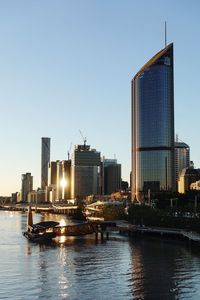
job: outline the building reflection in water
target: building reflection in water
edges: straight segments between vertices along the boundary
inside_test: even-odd
[[[132,292],[135,300],[136,299],[144,299],[144,278],[142,260],[141,256],[140,247],[135,245],[134,246],[132,256],[132,271],[133,287]]]
[[[59,288],[60,292],[59,296],[63,299],[67,298],[68,296],[67,289],[68,291],[69,284],[69,280],[67,278],[67,271],[66,273],[67,264],[66,257],[67,253],[66,249],[63,244],[62,244],[59,250],[59,255],[58,262],[60,265],[60,274],[58,280]]]
[[[181,247],[177,248],[177,244],[175,241],[171,242],[162,240],[163,241],[147,239],[146,240],[142,239],[137,240],[133,242],[132,253],[132,276],[133,280],[132,293],[134,299],[163,299],[168,300],[179,299],[177,298],[185,292],[179,288],[176,278],[177,267],[177,260],[182,261],[186,254],[185,255],[186,250],[184,245],[179,241]]]

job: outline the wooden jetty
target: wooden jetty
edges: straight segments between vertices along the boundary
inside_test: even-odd
[[[79,224],[75,224],[71,225],[61,226],[59,225],[53,228],[53,232],[57,235],[55,236],[77,236],[89,234],[96,233],[98,230],[98,226],[94,223],[81,223]]]
[[[77,224],[62,226],[57,226],[53,228],[53,232],[56,233],[56,236],[79,236],[84,235],[91,234],[95,233],[95,237],[97,241],[100,234],[101,241],[102,239],[103,241],[106,235],[106,239],[109,239],[109,231],[114,227],[116,227],[116,222],[108,221],[96,221],[94,222],[88,222]]]

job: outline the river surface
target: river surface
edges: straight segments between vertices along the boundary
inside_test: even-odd
[[[59,299],[80,300],[109,300],[150,299],[154,300],[169,299],[181,299],[200,300],[200,249],[194,249],[184,242],[180,241],[151,238],[130,239],[115,233],[111,235],[109,240],[104,242],[96,241],[92,234],[85,237],[61,239],[50,245],[40,245],[29,242],[22,234],[26,227],[26,213],[0,211],[0,299],[14,299],[18,300],[49,299],[55,300]],[[63,223],[68,221],[63,216],[50,215],[49,219],[59,220]],[[45,217],[38,214],[33,215],[35,223],[45,219]]]

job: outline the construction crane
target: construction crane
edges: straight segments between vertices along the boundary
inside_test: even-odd
[[[68,161],[70,158],[70,154],[72,146],[72,141],[71,143],[67,153],[68,157]]]
[[[84,138],[84,136],[80,129],[79,128],[80,135],[81,135],[83,139],[84,145],[85,146],[87,141],[86,138],[85,136]]]

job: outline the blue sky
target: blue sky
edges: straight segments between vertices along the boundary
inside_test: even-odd
[[[34,188],[38,187],[40,182],[41,136],[51,137],[51,160],[66,159],[70,144],[82,143],[79,128],[87,138],[88,143],[108,158],[117,158],[122,165],[122,175],[124,180],[128,180],[131,167],[131,79],[144,63],[164,46],[164,22],[167,21],[168,42],[174,42],[175,84],[175,131],[179,134],[179,138],[191,146],[191,157],[196,167],[200,167],[198,124],[200,108],[199,93],[199,63],[200,44],[199,40],[200,20],[199,16],[200,4],[199,0],[170,0],[166,1],[160,0],[56,0],[0,0],[0,101],[1,121],[0,138],[1,142],[0,153],[0,195],[7,195],[21,189],[21,174],[31,172],[34,177]]]

